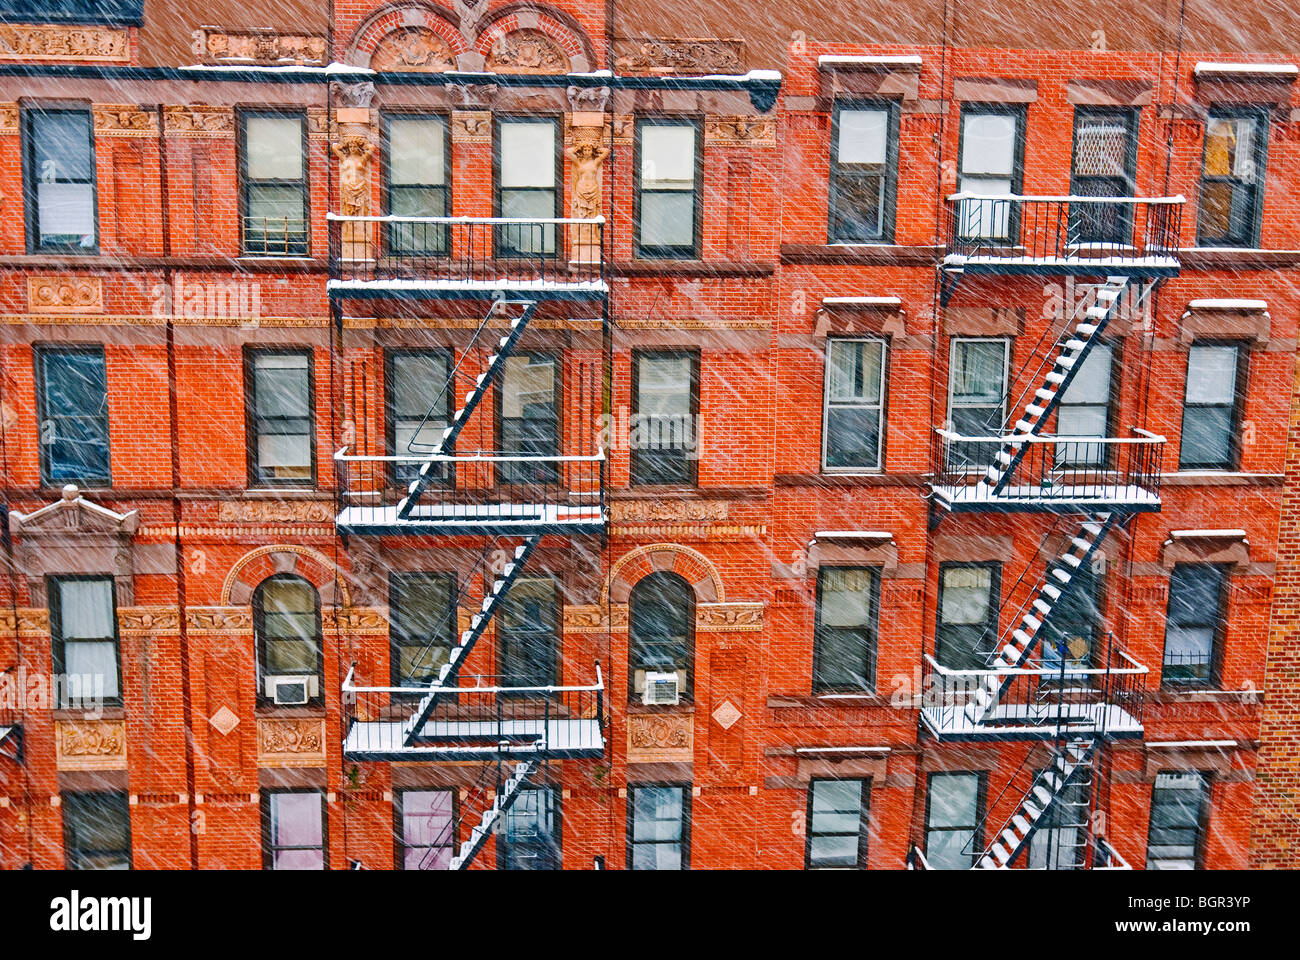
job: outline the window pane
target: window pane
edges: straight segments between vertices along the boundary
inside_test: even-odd
[[[555,145],[555,126],[551,121],[541,122],[504,122],[500,124],[500,187],[505,188],[530,187],[553,187],[555,183],[556,150]],[[502,216],[521,216],[527,214],[503,212]],[[553,216],[553,206],[540,216]]]
[[[1228,407],[1189,407],[1184,410],[1183,431],[1180,453],[1180,463],[1207,466],[1230,466],[1232,459],[1231,428],[1232,424],[1232,410]]]
[[[122,870],[131,868],[131,851],[129,805],[125,794],[113,793],[66,794],[62,799],[67,868],[77,870]]]
[[[1014,172],[1017,118],[1008,114],[969,114],[964,117],[961,171],[963,175],[981,175],[1010,178]]]
[[[1255,180],[1254,147],[1255,119],[1247,117],[1233,118],[1213,117],[1207,122],[1204,158],[1204,173],[1208,176],[1232,177],[1247,183]]]
[[[1207,783],[1202,773],[1158,773],[1152,795],[1147,864],[1147,869],[1195,869],[1200,830],[1200,813],[1204,800]]]
[[[973,774],[945,774],[932,777],[930,781],[929,814],[929,824],[933,827],[951,826],[972,828],[977,822],[978,777]]]
[[[988,623],[991,607],[992,570],[985,567],[950,567],[943,571],[941,618],[945,624],[977,624],[982,626]]]
[[[94,189],[93,184],[53,182],[41,182],[37,184],[36,196],[39,213],[40,242],[45,243],[67,243],[90,247],[94,245],[95,229]]]
[[[1062,405],[1079,404],[1107,404],[1109,397],[1112,375],[1112,347],[1105,344],[1096,344],[1090,350],[1083,363],[1062,395],[1060,401]]]
[[[695,143],[696,129],[694,125],[672,125],[644,124],[640,126],[641,138],[641,170],[642,186],[648,188],[685,191],[693,190],[695,175]]]
[[[1079,120],[1076,129],[1074,172],[1078,177],[1124,177],[1127,172],[1129,136],[1129,124],[1119,117],[1086,117]]]
[[[115,616],[113,598],[112,581],[107,579],[58,581],[60,626],[63,639],[84,638],[101,639],[115,636]]]
[[[831,341],[828,348],[828,396],[833,401],[854,400],[877,403],[881,397],[883,343],[879,341]]]
[[[839,115],[839,133],[837,145],[837,159],[839,163],[873,164],[882,165],[887,162],[887,145],[889,112],[885,110],[840,110]]]
[[[440,185],[445,182],[444,125],[440,118],[393,118],[389,119],[388,131],[389,137],[389,179],[391,185],[419,184],[424,185]]]
[[[820,616],[822,625],[852,627],[869,626],[874,623],[874,574],[871,570],[851,569],[821,569],[820,574],[821,587],[820,604]]]
[[[303,178],[302,138],[302,119],[297,117],[247,117],[245,121],[246,139],[245,143],[247,174],[250,179],[299,180]]]
[[[310,413],[308,358],[303,355],[285,355],[281,356],[260,356],[256,358],[254,372],[254,396],[258,415],[265,417],[308,417]]]
[[[640,210],[640,243],[647,247],[691,247],[694,243],[695,230],[694,219],[694,192],[644,192],[641,197]]]
[[[693,357],[685,355],[667,355],[639,354],[637,358],[637,382],[638,386],[637,411],[639,415],[689,415],[691,411],[691,392]]]
[[[1221,404],[1232,404],[1235,400],[1235,392],[1238,357],[1238,347],[1204,345],[1192,347],[1189,352],[1187,377],[1186,398],[1188,403]]]
[[[876,468],[880,467],[880,433],[881,407],[868,408],[832,407],[827,414],[827,441],[826,466],[831,467],[847,467]]]
[[[403,868],[408,870],[421,869],[446,869],[449,865],[456,837],[452,836],[454,801],[452,790],[407,790],[400,794],[402,824]]]
[[[953,348],[952,391],[954,403],[1000,405],[1005,389],[1006,359],[1006,343],[1000,340],[992,341],[956,340]]]
[[[33,145],[34,173],[38,182],[63,181],[91,181],[95,178],[92,163],[90,114],[82,111],[60,111],[48,113],[32,113],[31,118]]]

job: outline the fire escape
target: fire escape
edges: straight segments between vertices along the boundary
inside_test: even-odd
[[[922,733],[940,742],[1002,741],[1029,744],[1025,760],[986,807],[983,822],[963,851],[975,868],[1123,869],[1128,867],[1098,827],[1109,804],[1108,745],[1119,739],[1142,737],[1142,694],[1147,668],[1127,655],[1113,637],[1077,650],[1052,631],[1108,534],[1122,530],[1140,512],[1160,511],[1162,437],[1135,426],[1122,437],[1070,436],[1049,432],[1065,392],[1116,316],[1139,308],[1163,278],[1176,274],[1182,198],[951,196],[941,298],[946,306],[964,277],[979,275],[1032,275],[1089,278],[1093,295],[1049,325],[1026,364],[1007,391],[1001,410],[978,436],[937,427],[930,495],[933,527],[950,513],[1029,512],[1054,516],[1049,542],[1060,543],[1059,554],[1045,564],[1033,558],[1000,606],[996,642],[973,653],[978,669],[952,669],[925,655],[927,678],[920,714]],[[924,853],[913,847],[908,868],[927,867]]]
[[[342,538],[420,537],[423,549],[447,551],[448,560],[428,567],[459,569],[447,632],[432,636],[417,660],[432,667],[428,684],[403,687],[364,685],[354,664],[343,685],[345,713],[344,756],[348,761],[435,762],[483,765],[442,839],[455,853],[435,865],[462,870],[471,864],[528,786],[549,775],[547,761],[604,756],[604,684],[598,662],[588,684],[527,686],[470,666],[478,642],[496,628],[543,538],[573,545],[586,538],[603,538],[606,529],[605,454],[597,442],[598,414],[608,414],[610,361],[608,296],[603,257],[603,220],[330,215],[331,273],[328,288],[337,321],[345,304],[367,303],[378,314],[407,315],[412,304],[431,303],[477,320],[442,392],[405,450],[376,455],[362,436],[336,453],[337,529]],[[557,433],[555,450],[468,450],[465,441],[476,413],[501,405],[504,374],[539,313],[561,318],[583,308],[598,315],[603,355],[581,386],[576,428]],[[421,442],[445,420],[437,413],[456,407],[435,441]],[[462,623],[455,607],[468,601],[477,609]],[[442,635],[455,637],[449,649],[435,650]],[[466,565],[467,542],[478,559]]]

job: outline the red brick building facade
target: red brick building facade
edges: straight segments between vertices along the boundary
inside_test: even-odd
[[[1246,41],[1192,9],[1181,24],[1111,4],[1070,25],[962,6],[907,16],[871,3],[839,11],[575,2],[310,4],[270,30],[253,8],[224,1],[177,16],[128,0],[91,14],[0,11],[0,423],[7,518],[0,640],[0,868],[602,867],[1294,866],[1294,704],[1286,610],[1273,611],[1296,342],[1300,96],[1290,23],[1259,24]]]

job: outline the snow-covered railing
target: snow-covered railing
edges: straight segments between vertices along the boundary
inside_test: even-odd
[[[604,289],[604,218],[421,217],[417,216],[349,216],[328,213],[332,291],[348,295],[441,294],[480,290],[601,293]]]
[[[1081,267],[1098,272],[1140,268],[1176,271],[1184,196],[1152,198],[1068,196],[1032,196],[959,192],[948,197],[947,261],[950,265],[1016,269]]]
[[[942,428],[936,428],[933,456],[935,475],[932,486],[941,489],[949,503],[1001,502],[1006,500],[1043,501],[1099,501],[1158,503],[1165,437],[1134,427],[1130,438],[1016,434],[996,435],[964,435]],[[1005,448],[1028,446],[1010,478],[994,499],[989,483],[980,483],[998,463],[997,454]]]

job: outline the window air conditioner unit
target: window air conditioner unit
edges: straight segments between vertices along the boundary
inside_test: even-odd
[[[265,679],[265,695],[277,705],[303,705],[318,695],[318,681],[316,676],[270,676]]]
[[[680,700],[679,680],[677,672],[654,672],[648,671],[645,675],[645,681],[643,693],[643,705],[677,705]]]

